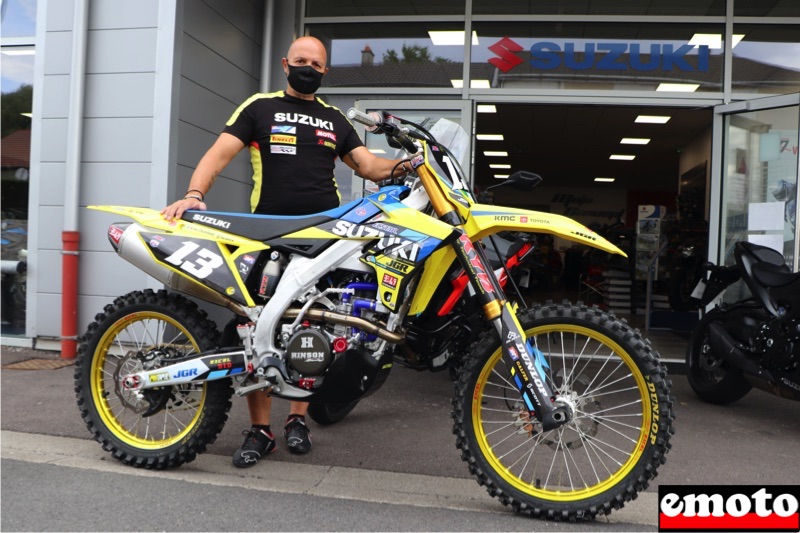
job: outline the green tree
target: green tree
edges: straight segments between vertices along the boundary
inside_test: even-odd
[[[32,99],[33,87],[30,85],[22,85],[15,91],[7,93],[3,93],[0,102],[2,126],[2,131],[1,136],[4,137],[15,131],[23,129],[29,129],[31,126],[31,121],[29,117],[22,115],[22,113],[30,113],[32,109]]]
[[[392,49],[386,51],[383,55],[383,63],[419,63],[436,62],[440,63],[450,61],[444,58],[431,56],[428,47],[414,44],[408,45],[404,43],[401,49],[402,58],[396,51]]]

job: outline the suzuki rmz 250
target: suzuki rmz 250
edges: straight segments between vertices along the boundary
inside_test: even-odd
[[[93,208],[134,219],[110,226],[107,237],[119,255],[166,285],[171,291],[132,291],[103,308],[81,339],[75,374],[76,402],[91,434],[117,459],[132,466],[156,469],[176,467],[194,459],[214,441],[226,422],[233,392],[240,396],[263,390],[284,399],[337,404],[349,403],[377,390],[392,369],[395,352],[436,312],[436,291],[450,292],[454,264],[465,272],[469,287],[459,297],[473,300],[490,329],[464,350],[453,397],[453,430],[463,459],[479,483],[505,504],[534,517],[567,520],[591,518],[621,507],[645,488],[663,462],[670,446],[673,401],[666,373],[648,342],[621,320],[598,309],[569,303],[540,305],[521,311],[507,300],[478,240],[501,231],[548,233],[612,253],[623,254],[615,245],[564,216],[476,203],[452,152],[436,138],[467,137],[458,125],[443,120],[428,129],[382,115],[365,115],[352,108],[347,116],[389,136],[411,154],[412,176],[338,208],[309,216],[289,217],[194,211],[168,223],[153,209],[111,206]],[[180,292],[229,308],[244,319],[236,329],[240,343],[221,346],[218,327]]]
[[[708,313],[693,331],[687,350],[688,380],[693,390],[705,401],[717,404],[727,404],[742,398],[753,386],[785,398],[800,400],[800,273],[792,273],[785,263],[783,255],[773,249],[747,242],[737,242],[734,249],[735,265],[722,267],[707,263],[706,268],[711,272],[708,281],[702,280],[693,294],[702,306],[706,306],[719,297],[725,289],[740,279],[744,280],[753,296],[730,305],[721,304]]]

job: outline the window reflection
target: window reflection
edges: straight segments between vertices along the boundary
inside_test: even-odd
[[[407,0],[400,2],[393,0],[348,0],[332,2],[328,0],[306,0],[306,17],[360,16],[422,15],[463,15],[465,11],[465,0],[438,0],[433,2],[422,0]]]
[[[742,36],[741,41],[733,47],[733,91],[752,93],[785,94],[800,91],[800,25],[744,25],[736,24],[734,28],[734,34]]]
[[[627,90],[701,92],[722,90],[723,55],[722,25],[610,24],[551,24],[547,23],[519,24],[477,23],[475,27],[482,45],[472,47],[472,79],[490,79],[492,88],[533,87],[547,89]]]
[[[2,17],[0,24],[0,33],[4,38],[13,37],[35,37],[37,0],[2,0],[2,8],[0,8],[0,14]],[[5,63],[3,67],[5,70]]]
[[[319,38],[329,50],[329,65],[331,69],[325,78],[324,87],[439,87],[453,88],[463,77],[464,32],[461,24],[427,24],[423,27],[416,25],[384,24],[348,24],[344,25],[312,25],[307,27],[309,34]],[[450,36],[444,42],[458,42],[458,44],[437,44],[443,36]],[[454,35],[459,38],[455,41],[451,39]]]
[[[478,14],[537,14],[560,15],[616,15],[683,16],[725,16],[725,0],[652,0],[645,2],[626,0],[561,0],[557,2],[542,0],[521,1],[513,0],[473,0],[473,13]]]
[[[786,108],[782,108],[736,114],[726,117],[722,226],[722,261],[729,266],[735,262],[732,251],[736,241],[745,240],[773,248],[783,254],[789,266],[796,268],[794,257],[794,245],[797,209],[796,201],[798,151],[798,105]],[[726,294],[726,301],[734,301],[747,295],[743,286]]]
[[[2,0],[0,31],[4,41],[2,49],[2,96],[0,103],[2,110],[2,134],[0,140],[0,157],[1,161],[0,180],[0,207],[2,211],[0,217],[0,253],[4,262],[0,301],[2,305],[2,335],[24,335],[26,314],[26,277],[20,265],[27,262],[28,226],[28,198],[29,184],[33,69],[35,54],[34,43],[37,0]]]

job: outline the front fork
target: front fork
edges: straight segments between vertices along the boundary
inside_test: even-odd
[[[571,411],[567,405],[558,402],[555,394],[547,383],[542,366],[542,356],[535,344],[526,342],[526,337],[512,306],[507,300],[481,248],[474,246],[465,232],[461,230],[458,239],[453,242],[453,247],[483,306],[484,315],[496,326],[501,339],[503,359],[510,373],[508,381],[516,387],[529,413],[541,422],[545,431],[556,429],[570,420]]]

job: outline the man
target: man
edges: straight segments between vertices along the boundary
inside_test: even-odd
[[[254,188],[251,197],[251,210],[256,214],[297,215],[310,214],[338,207],[340,199],[334,177],[335,160],[338,156],[361,177],[376,182],[388,178],[391,172],[400,177],[410,169],[410,165],[397,165],[402,161],[378,158],[366,149],[350,123],[339,110],[314,97],[327,71],[327,55],[323,44],[314,37],[300,37],[292,43],[282,64],[288,83],[285,92],[254,95],[242,104],[229,119],[223,132],[201,160],[193,174],[185,197],[162,210],[162,215],[168,220],[181,217],[186,210],[207,209],[203,199],[218,175],[243,148],[249,147],[253,169]],[[254,466],[261,457],[274,451],[276,446],[270,427],[271,397],[259,392],[246,396],[252,425],[242,446],[234,453],[233,464],[238,467]],[[289,449],[293,453],[307,453],[311,448],[310,434],[304,418],[308,408],[308,403],[292,401],[284,432]]]

